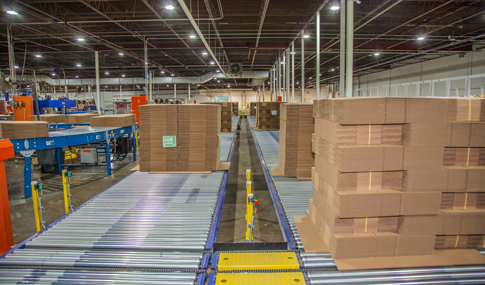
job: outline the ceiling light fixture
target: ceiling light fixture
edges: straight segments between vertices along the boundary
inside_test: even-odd
[[[120,76],[125,77],[125,75],[123,74]]]
[[[18,13],[16,11],[12,10],[9,10],[5,12],[8,14],[13,15],[17,15]]]
[[[77,38],[77,41],[81,41],[80,42],[84,41],[84,38]]]
[[[53,73],[50,75],[54,76],[57,74]]]
[[[76,64],[77,67],[81,67],[83,65],[79,64]]]
[[[380,54],[381,53],[377,52],[373,55],[375,56],[379,56]]]
[[[220,72],[220,70],[218,70],[215,72]]]
[[[209,53],[205,52],[202,52],[202,55],[207,55]]]
[[[217,82],[220,82],[220,80],[217,80]]]
[[[173,5],[169,5],[165,6],[165,9],[171,10],[175,9]]]
[[[310,35],[304,35],[304,38],[310,38]]]
[[[76,78],[78,78],[77,74],[75,77]]]
[[[331,70],[332,72],[336,70],[334,69],[333,67]]]
[[[174,76],[173,72],[171,75],[172,76]]]
[[[196,36],[194,35],[189,35],[189,38],[196,38]]]
[[[105,75],[108,75],[109,73],[110,72],[105,72]]]
[[[425,37],[423,36],[419,37],[418,36],[417,40],[421,40],[420,41],[425,39]]]
[[[35,57],[37,58],[41,58],[42,56],[38,54],[36,54]]]
[[[119,52],[119,55],[122,56],[124,55],[123,52]]]
[[[164,74],[166,72],[162,71],[161,70],[161,74]]]
[[[333,7],[332,5],[330,9],[334,11],[338,10],[341,8],[339,6],[335,5],[333,5]]]
[[[213,61],[211,61],[210,64],[213,65],[216,63]]]

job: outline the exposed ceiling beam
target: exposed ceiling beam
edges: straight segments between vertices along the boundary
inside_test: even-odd
[[[258,24],[258,31],[255,45],[256,49],[259,45],[259,42],[263,26],[267,11],[269,3],[270,0],[263,0],[262,5],[262,7],[260,17]],[[257,52],[257,50],[255,50],[253,56],[253,58],[251,64],[251,68],[252,70],[253,66]]]

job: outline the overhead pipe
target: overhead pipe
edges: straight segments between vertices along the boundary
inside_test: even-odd
[[[347,21],[346,25],[347,31],[347,40],[346,44],[347,48],[346,61],[346,78],[345,97],[352,97],[353,91],[353,47],[354,25],[354,0],[347,0]]]
[[[224,46],[216,24],[215,21],[211,21],[215,33],[219,41],[221,49],[224,49]],[[211,18],[212,16],[212,11],[210,5],[209,0],[204,0],[208,14]],[[226,59],[229,66],[230,66],[230,62],[228,57],[224,50],[224,55]],[[220,5],[220,6],[222,10],[222,5]],[[220,2],[220,0],[217,1]],[[147,0],[142,0],[145,1]]]
[[[315,68],[316,74],[316,100],[320,99],[320,11],[317,11],[316,14],[316,70]]]
[[[190,12],[184,1],[185,0],[177,0],[180,5],[194,28],[200,39],[203,43],[207,49],[214,61],[217,65],[222,73],[226,75],[225,71],[222,67],[217,58],[214,54],[210,46],[205,39],[203,35],[195,21]]]

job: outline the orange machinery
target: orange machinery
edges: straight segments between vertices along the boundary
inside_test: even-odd
[[[147,96],[132,96],[132,114],[133,112],[136,116],[136,121],[138,125],[139,119],[139,106],[146,105],[147,103]]]
[[[10,211],[6,177],[5,166],[5,159],[13,158],[15,154],[13,145],[10,140],[4,139],[0,141],[0,196],[1,200],[0,205],[0,255],[10,250],[13,245],[14,245],[12,229]]]
[[[14,107],[15,121],[30,121],[31,115],[34,115],[33,102],[33,98],[29,96],[15,96],[13,97],[14,101]]]

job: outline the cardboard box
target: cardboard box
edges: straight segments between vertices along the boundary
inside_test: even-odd
[[[446,147],[444,150],[443,166],[460,166],[464,167],[479,166],[485,166],[485,147],[470,147],[466,148]]]
[[[435,239],[435,235],[422,235],[418,236],[398,236],[396,239],[395,256],[406,256],[427,255],[432,255],[434,251]]]
[[[446,192],[441,194],[441,209],[459,209],[463,210],[472,209],[485,209],[485,192],[468,192],[464,193],[460,192],[456,193],[457,192]]]
[[[434,235],[442,233],[443,229],[444,219],[443,215],[427,215],[423,216],[400,216],[398,224],[398,231],[400,235],[407,236],[430,235]]]
[[[44,121],[0,121],[0,138],[13,140],[16,139],[39,138],[44,137],[48,137],[48,127],[49,123]]]
[[[79,124],[90,123],[91,116],[92,117],[100,116],[98,115],[100,114],[92,112],[94,113],[88,113],[76,114],[66,115],[65,118],[65,123],[72,124]]]
[[[405,124],[403,128],[403,145],[408,146],[417,146],[421,147],[436,146],[442,147],[449,146],[451,142],[452,128],[451,123],[433,123],[425,122],[423,123],[419,123]]]
[[[60,114],[42,114],[38,117],[40,117],[40,121],[44,121],[50,123],[64,123],[66,120],[66,115]],[[37,115],[31,115],[31,121],[37,121]]]
[[[280,129],[280,108],[281,102],[257,102],[256,124],[256,128],[260,129],[275,130]]]
[[[482,99],[478,98],[446,98],[447,106],[447,120],[451,122],[485,122],[485,107]]]
[[[435,241],[435,249],[454,249],[475,248],[482,248],[484,243],[484,235],[437,235]]]
[[[451,123],[452,128],[451,137],[451,143],[446,146],[455,147],[485,147],[485,123],[481,122],[474,123]]]
[[[440,98],[427,98],[411,97],[406,99],[406,123],[425,123],[430,125],[436,123],[441,124],[447,121],[447,101],[450,99]]]
[[[405,147],[404,152],[403,164],[402,169],[407,170],[420,170],[441,169],[443,165],[444,151],[444,147],[421,147],[418,146],[414,147]]]
[[[403,192],[402,195],[400,215],[434,215],[439,214],[441,205],[441,192]]]
[[[481,235],[485,234],[485,223],[483,222],[485,219],[485,209],[469,209],[465,210],[461,209],[442,209],[442,215],[444,220],[443,227],[442,235]]]
[[[116,127],[116,128],[132,126],[136,125],[136,115],[134,114],[122,114],[118,115],[107,115],[92,117],[90,119],[90,123],[91,127]]]

